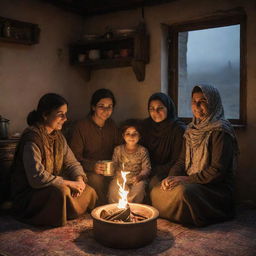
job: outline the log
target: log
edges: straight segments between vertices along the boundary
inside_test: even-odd
[[[130,220],[130,207],[127,207],[127,208],[115,211],[114,213],[110,213],[105,210],[102,210],[100,214],[100,217],[106,220],[113,221],[124,221],[126,222]]]
[[[118,222],[116,221],[125,222],[137,222],[142,221],[147,219],[147,217],[137,213],[131,211],[129,205],[127,208],[123,209],[117,209],[117,210],[113,212],[114,211],[109,212],[103,209],[100,214],[100,218],[110,221]]]

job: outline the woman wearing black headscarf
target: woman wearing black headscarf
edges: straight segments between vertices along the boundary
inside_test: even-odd
[[[155,93],[149,98],[148,103],[148,111],[150,116],[143,121],[142,140],[143,145],[148,148],[152,165],[151,180],[149,185],[150,189],[155,185],[161,181],[162,179],[166,178],[172,165],[175,163],[179,156],[182,147],[184,130],[186,125],[177,119],[175,106],[171,99],[168,95],[158,92],[160,93]]]
[[[196,85],[192,92],[192,100],[191,104],[193,115],[193,120],[189,125],[184,135],[185,139],[184,146],[179,159],[171,169],[167,178],[162,181],[161,185],[155,187],[151,192],[152,205],[158,209],[161,217],[184,224],[192,224],[198,226],[203,226],[212,223],[225,220],[233,216],[233,189],[234,171],[236,167],[238,148],[236,137],[233,129],[229,121],[224,118],[224,112],[220,96],[217,89],[208,85]]]

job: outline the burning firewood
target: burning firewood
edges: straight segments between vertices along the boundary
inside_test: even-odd
[[[142,221],[147,219],[147,217],[137,213],[131,211],[131,218],[133,222],[135,222]]]
[[[118,209],[118,207],[116,211],[109,212],[105,210],[102,210],[100,214],[100,217],[103,219],[110,221],[131,222],[138,222],[147,219],[147,217],[137,213],[131,211],[129,205],[127,208],[123,209]]]
[[[126,190],[125,187],[126,179],[126,175],[130,172],[121,171],[121,175],[123,179],[123,184],[121,185],[117,179],[117,181],[118,187],[119,185],[119,190],[120,198],[115,211],[107,211],[103,209],[100,213],[100,218],[110,221],[117,222],[138,222],[147,219],[147,217],[137,213],[131,212],[129,204],[128,205],[127,195],[129,192],[129,190]],[[123,170],[124,168],[124,163],[123,165]]]
[[[106,220],[113,221],[123,221],[125,222],[130,221],[130,207],[128,207],[124,209],[118,209],[117,211],[111,212],[107,212],[106,210],[102,210],[100,214],[100,217]]]

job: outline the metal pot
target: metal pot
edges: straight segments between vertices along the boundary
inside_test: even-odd
[[[0,116],[0,139],[8,139],[8,130],[9,120]]]
[[[104,170],[104,174],[102,175],[107,176],[113,176],[115,171],[114,166],[114,165],[113,161],[109,160],[104,160],[100,162],[103,163],[105,166]]]

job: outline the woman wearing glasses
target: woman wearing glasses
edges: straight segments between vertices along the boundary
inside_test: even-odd
[[[31,111],[27,118],[27,122],[29,127],[24,130],[16,150],[13,166],[12,183],[12,195],[14,204],[14,214],[21,220],[31,224],[43,226],[62,226],[66,224],[67,219],[73,219],[85,213],[88,208],[93,209],[97,198],[96,191],[86,184],[87,178],[81,165],[74,156],[60,130],[67,119],[66,116],[68,106],[67,102],[61,95],[50,93],[43,96],[38,103],[37,110]]]
[[[91,108],[90,112],[85,119],[79,121],[75,124],[70,142],[70,146],[78,160],[79,160],[88,176],[88,182],[96,191],[98,195],[98,205],[107,204],[107,195],[110,178],[103,176],[104,172],[104,164],[99,162],[102,160],[111,160],[113,152],[115,146],[119,144],[119,138],[117,126],[111,118],[112,113],[116,103],[113,93],[109,89],[101,88],[93,93],[90,104]]]
[[[152,167],[151,174],[151,180],[149,186],[150,189],[162,180],[167,177],[169,171],[172,166],[178,158],[182,147],[184,130],[185,130],[185,124],[178,120],[176,114],[176,110],[174,104],[169,96],[163,93],[155,93],[149,98],[148,103],[148,107],[149,117],[143,121],[142,143],[149,151],[150,158]]]

